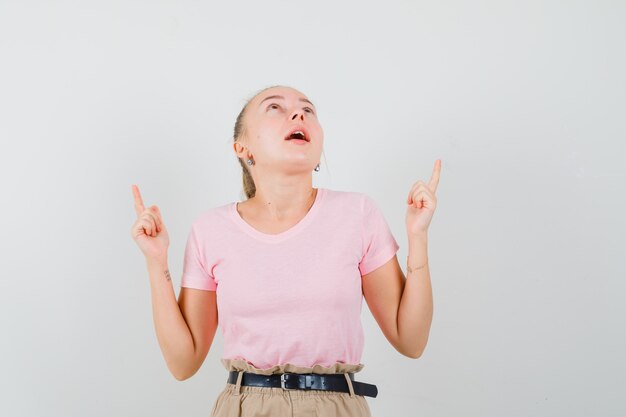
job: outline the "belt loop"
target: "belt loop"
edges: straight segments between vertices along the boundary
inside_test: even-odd
[[[241,371],[238,371],[238,375],[235,388],[235,392],[234,395],[240,395],[241,385],[243,374],[244,371],[239,370]]]
[[[351,398],[355,396],[354,389],[352,384],[352,380],[350,378],[348,373],[344,373],[348,386]]]

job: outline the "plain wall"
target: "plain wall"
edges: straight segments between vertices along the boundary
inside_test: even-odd
[[[316,104],[326,140],[320,172],[314,172],[314,186],[368,193],[379,204],[401,248],[397,258],[406,267],[405,197],[414,182],[429,179],[436,159],[442,159],[437,208],[429,231],[429,258],[434,297],[434,316],[428,346],[417,361],[400,355],[386,340],[364,301],[362,316],[366,337],[360,380],[378,385],[378,398],[366,397],[374,416],[617,416],[626,414],[625,316],[626,111],[626,4],[622,1],[423,1],[351,2],[49,1],[5,1],[0,1],[0,174],[2,185],[2,246],[0,415],[13,416],[208,416],[227,375],[219,360],[223,347],[220,328],[203,367],[189,380],[178,382],[168,371],[154,332],[149,282],[144,258],[128,232],[135,218],[130,184],[138,184],[146,204],[160,206],[171,236],[169,259],[175,290],[178,295],[185,239],[193,219],[204,209],[243,199],[240,168],[231,146],[235,118],[247,98],[264,87],[280,83],[299,89]]]

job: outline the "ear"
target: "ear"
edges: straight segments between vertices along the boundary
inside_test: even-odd
[[[240,142],[236,141],[233,144],[233,149],[235,153],[238,157],[242,157],[245,150],[245,148]]]

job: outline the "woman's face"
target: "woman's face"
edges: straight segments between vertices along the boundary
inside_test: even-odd
[[[264,91],[253,98],[249,104],[244,120],[246,127],[244,149],[236,142],[235,152],[246,162],[250,154],[255,163],[252,169],[275,167],[284,171],[286,169],[294,173],[312,171],[319,162],[323,146],[323,131],[319,123],[315,106],[309,101],[307,97],[298,91],[287,87],[275,87]],[[295,129],[305,131],[309,141],[293,140],[286,140],[286,136]]]

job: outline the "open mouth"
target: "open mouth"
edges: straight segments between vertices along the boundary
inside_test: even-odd
[[[284,139],[287,140],[293,140],[305,142],[310,142],[310,138],[309,138],[304,130],[296,130],[292,132]]]

